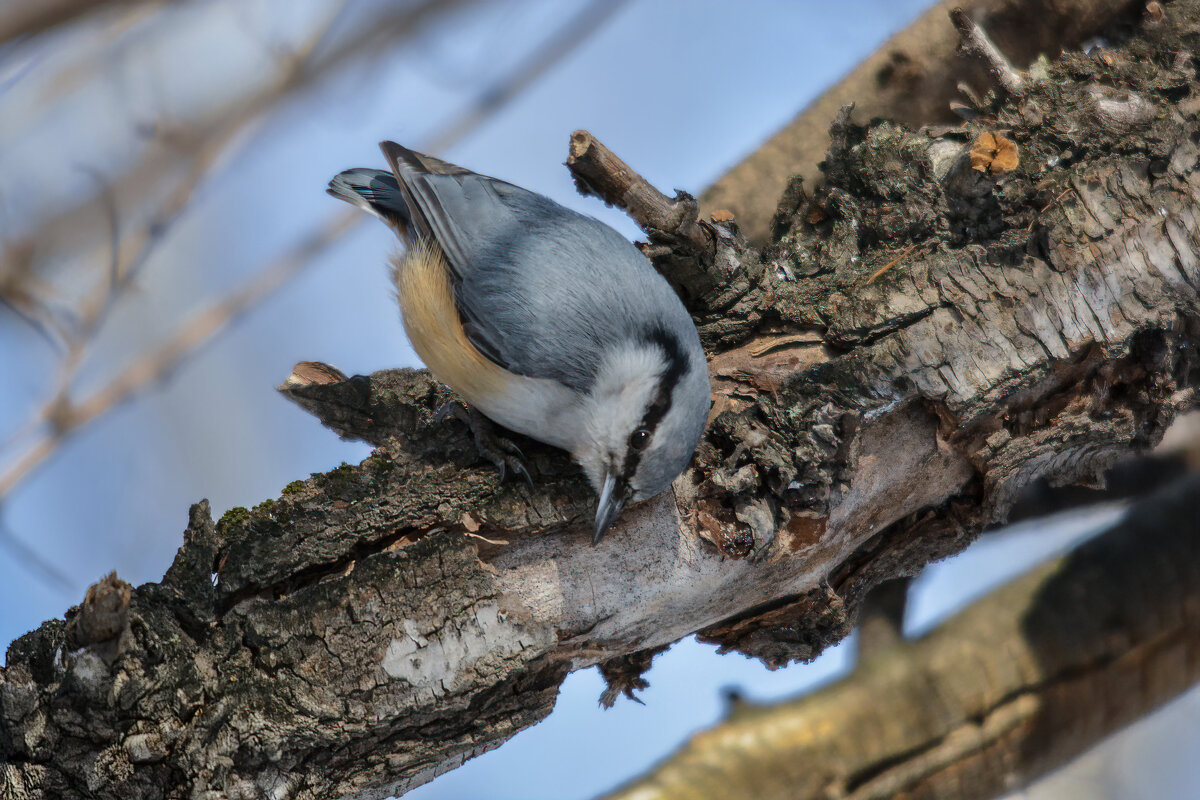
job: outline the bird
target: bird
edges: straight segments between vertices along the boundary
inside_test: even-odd
[[[379,218],[394,230],[405,247],[391,258],[391,275],[405,330],[413,348],[435,378],[457,392],[467,404],[498,425],[570,453],[598,495],[592,539],[597,544],[629,503],[648,499],[666,490],[688,465],[703,435],[712,400],[707,360],[694,322],[675,291],[634,244],[608,225],[531,191],[386,141],[379,145],[390,169],[353,168],[331,179],[327,192]]]

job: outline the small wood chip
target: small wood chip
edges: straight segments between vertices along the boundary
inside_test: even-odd
[[[776,337],[750,348],[749,353],[752,358],[758,358],[773,350],[795,344],[818,344],[823,341],[820,335],[812,333],[800,334]]]
[[[475,533],[467,531],[466,535],[483,541],[493,545],[503,546],[509,544],[509,540],[491,539]]]
[[[984,132],[977,137],[970,150],[970,163],[972,168],[978,171],[998,175],[1015,169],[1019,163],[1018,149],[1015,143],[999,132]]]
[[[314,385],[323,385],[343,382],[348,379],[346,375],[336,368],[322,362],[310,361],[302,361],[295,365],[291,374],[284,383],[284,387],[290,388]]]
[[[730,211],[726,209],[719,209],[712,212],[711,217],[711,221],[719,223],[732,221],[736,216]]]
[[[869,277],[866,283],[871,285],[878,278],[894,267],[913,252],[919,245],[919,243],[914,243],[888,262]]]

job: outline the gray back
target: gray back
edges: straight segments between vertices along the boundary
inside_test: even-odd
[[[450,174],[432,174],[421,162],[402,158],[392,163],[422,223],[444,251],[454,274],[456,297],[468,334],[480,350],[509,370],[534,377],[551,378],[584,392],[590,385],[603,351],[613,344],[644,337],[651,328],[665,326],[676,332],[690,355],[705,363],[693,323],[671,288],[636,247],[609,226],[564,207],[543,196],[505,182],[463,170]]]
[[[537,377],[551,377],[583,391],[591,384],[602,352],[617,343],[645,338],[653,328],[662,326],[694,332],[693,325],[673,291],[636,247],[609,226],[565,208],[541,196],[513,187],[497,193],[507,213],[496,217],[494,227],[476,239],[471,271],[462,278],[457,293],[464,316],[479,327],[479,335],[515,371]]]

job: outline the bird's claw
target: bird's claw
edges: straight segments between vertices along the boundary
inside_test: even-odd
[[[441,406],[432,418],[435,423],[440,423],[450,418],[457,419],[466,425],[471,433],[479,455],[494,465],[499,473],[499,482],[503,483],[511,470],[522,477],[529,487],[533,489],[533,481],[524,463],[525,457],[519,447],[509,439],[497,433],[495,424],[477,410],[456,401],[449,401]]]

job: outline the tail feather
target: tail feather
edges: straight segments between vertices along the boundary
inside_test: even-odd
[[[463,187],[468,181],[479,187],[479,181],[491,180],[464,168],[409,149],[391,141],[382,141],[380,147],[395,177],[410,213],[411,235],[421,239],[436,242],[446,258],[446,263],[460,280],[465,273],[469,249],[468,237],[462,227],[468,220],[479,221],[470,205],[470,197],[479,193],[466,193]]]
[[[341,172],[330,181],[327,190],[328,194],[363,209],[404,233],[411,224],[411,216],[402,191],[394,174],[385,170],[356,168]]]
[[[410,171],[417,174],[463,175],[473,175],[473,171],[429,155],[415,151],[391,141],[382,141],[380,145],[381,150],[394,171]]]

